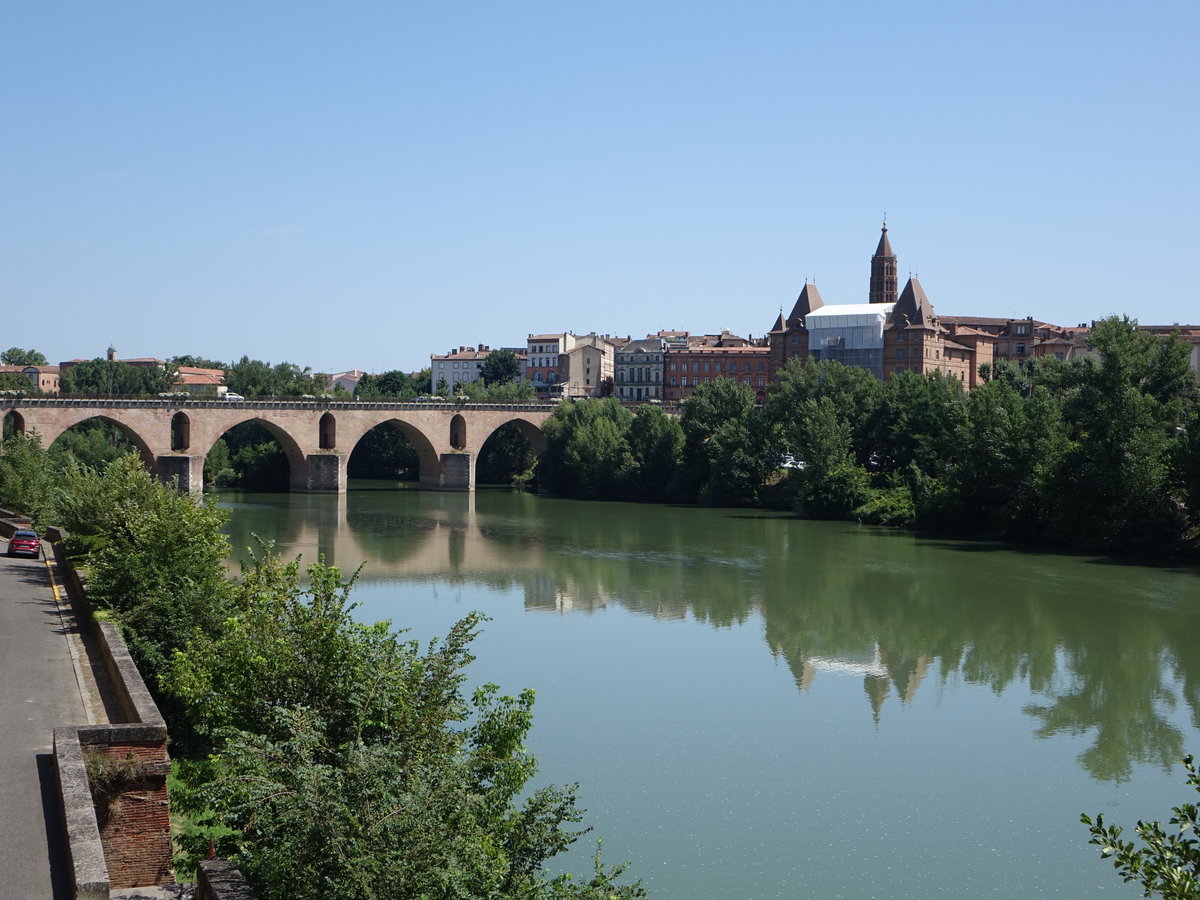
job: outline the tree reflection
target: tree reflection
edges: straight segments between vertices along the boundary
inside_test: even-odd
[[[590,613],[613,605],[659,619],[692,619],[720,629],[761,617],[768,651],[786,663],[799,690],[817,689],[825,673],[842,672],[862,679],[866,712],[883,724],[893,694],[901,709],[922,692],[953,678],[1000,694],[1014,687],[1027,689],[1038,698],[1024,707],[1038,739],[1070,734],[1090,739],[1077,761],[1095,779],[1119,782],[1130,777],[1135,764],[1169,768],[1185,752],[1183,731],[1171,719],[1177,704],[1185,704],[1200,728],[1200,649],[1195,646],[1197,573],[1101,564],[1079,557],[1028,554],[989,545],[946,543],[843,523],[811,523],[765,513],[555,500],[481,491],[474,498],[414,491],[414,496],[351,497],[336,539],[355,538],[355,550],[371,560],[363,578],[436,578],[523,589],[526,609],[560,613]]]

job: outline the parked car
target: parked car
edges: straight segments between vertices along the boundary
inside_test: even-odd
[[[241,395],[233,392],[228,392],[224,395],[224,399],[228,401],[239,402],[244,402],[246,398]]]
[[[7,550],[8,556],[27,555],[36,559],[41,553],[41,543],[37,534],[30,530],[17,530],[10,539]]]

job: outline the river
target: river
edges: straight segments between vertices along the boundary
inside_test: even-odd
[[[564,865],[586,871],[599,835],[606,863],[627,859],[658,900],[1045,898],[1139,897],[1091,847],[1079,814],[1099,812],[1130,829],[1138,818],[1168,819],[1170,806],[1190,799],[1178,760],[1200,745],[1200,570],[1126,565],[1094,557],[1024,552],[996,545],[938,540],[844,523],[803,522],[779,513],[568,501],[497,490],[464,494],[368,489],[366,483],[344,495],[222,495],[236,558],[262,537],[279,550],[361,571],[355,594],[363,620],[387,619],[426,642],[472,609],[489,615],[471,674],[513,692],[532,686],[538,694],[530,746],[541,762],[540,782],[577,782],[593,835],[582,838]]]

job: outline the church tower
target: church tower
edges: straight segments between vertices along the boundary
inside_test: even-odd
[[[891,248],[886,221],[884,221],[878,246],[871,260],[871,268],[869,298],[869,303],[897,303],[897,259]]]

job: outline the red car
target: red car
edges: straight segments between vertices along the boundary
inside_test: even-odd
[[[37,559],[41,552],[41,543],[37,534],[29,530],[17,530],[10,539],[7,552],[9,556],[26,555]]]

